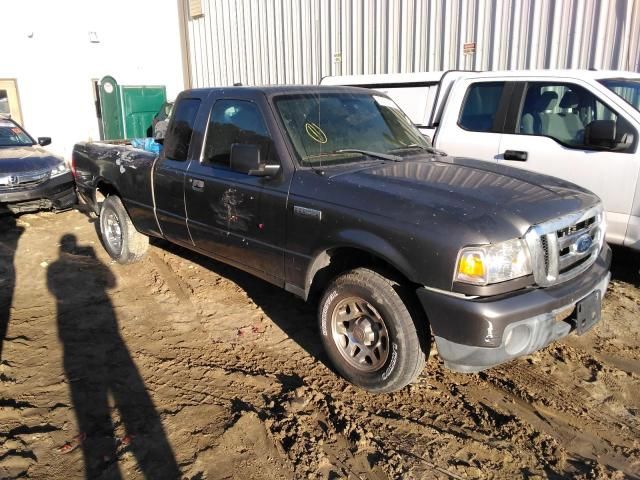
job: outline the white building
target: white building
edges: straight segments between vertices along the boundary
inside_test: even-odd
[[[165,85],[170,100],[183,88],[230,85],[234,83],[255,84],[317,83],[326,75],[437,71],[451,69],[480,70],[558,68],[586,68],[640,70],[640,0],[111,0],[22,0],[2,3],[2,53],[0,61],[0,110],[11,107],[32,135],[53,137],[52,149],[68,158],[75,141],[101,138],[95,104],[95,82],[110,74],[122,85]]]
[[[184,88],[177,0],[112,0],[108,2],[96,0],[21,0],[2,3],[2,52],[0,56],[0,103],[4,97],[4,108],[12,107],[12,115],[21,120],[27,130],[34,136],[51,136],[54,142],[49,148],[69,159],[73,144],[79,140],[99,139],[99,124],[96,111],[94,82],[110,74],[121,84],[134,85],[166,85],[168,100],[173,98]]]
[[[325,75],[425,72],[454,69],[469,70],[496,70],[582,68],[640,70],[640,0],[178,0],[184,12],[185,49],[190,83],[195,87],[232,84],[238,82],[247,84],[318,83]]]

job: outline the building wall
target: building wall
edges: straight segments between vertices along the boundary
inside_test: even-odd
[[[185,17],[189,59],[189,77],[193,87],[228,85],[238,82],[245,84],[317,83],[324,75],[387,73],[465,69],[489,70],[537,68],[586,68],[640,70],[640,0],[262,0],[201,0],[204,15],[196,18]],[[465,44],[475,43],[475,51],[465,53]],[[187,13],[189,0],[178,0]]]
[[[120,84],[166,85],[168,98],[174,98],[183,87],[183,81],[177,4],[175,0],[113,0],[106,2],[95,0],[22,0],[2,3],[2,57],[0,63],[0,78],[16,78],[24,125],[33,136],[52,136],[53,142],[50,149],[68,159],[74,143],[81,140],[99,139],[99,130],[94,101],[92,79],[100,79],[107,74],[113,75]],[[90,43],[89,32],[96,32],[98,43]]]

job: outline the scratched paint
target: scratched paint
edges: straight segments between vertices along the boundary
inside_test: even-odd
[[[254,216],[251,212],[250,205],[251,202],[247,200],[243,193],[234,188],[228,188],[222,194],[217,204],[213,206],[216,224],[225,228],[230,231],[244,232],[248,232],[252,223]]]

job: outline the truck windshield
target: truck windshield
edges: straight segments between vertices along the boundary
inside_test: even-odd
[[[10,121],[4,120],[0,120],[0,147],[25,146],[32,146],[34,143],[30,136],[16,124]]]
[[[394,102],[384,96],[364,93],[360,94],[348,93],[314,93],[278,96],[275,100],[276,108],[296,152],[299,162],[304,166],[316,167],[366,161],[381,158],[366,154],[370,152],[396,155],[429,148],[429,143]]]
[[[640,111],[640,79],[631,79],[614,78],[610,79],[604,79],[599,82],[635,108],[636,110]]]

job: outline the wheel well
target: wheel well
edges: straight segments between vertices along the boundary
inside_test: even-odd
[[[107,182],[102,181],[97,184],[96,189],[96,200],[99,194],[106,198],[110,195],[117,195],[119,194],[117,190],[114,186]]]
[[[364,250],[351,247],[342,247],[328,250],[319,255],[313,263],[307,278],[307,297],[312,299],[318,297],[330,281],[338,275],[354,268],[365,267],[371,268],[379,272],[403,285],[415,285],[406,276],[390,263],[384,259]]]
[[[109,183],[105,181],[99,181],[93,193],[94,201],[93,206],[94,214],[99,215],[102,202],[110,195],[119,195],[119,193],[115,187]]]

